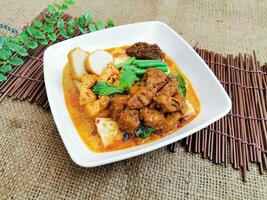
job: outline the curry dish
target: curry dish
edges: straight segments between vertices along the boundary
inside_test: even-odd
[[[63,75],[63,86],[65,101],[69,114],[80,136],[88,148],[95,152],[105,152],[128,148],[157,140],[173,132],[193,120],[200,113],[200,104],[195,92],[189,80],[178,68],[175,62],[167,55],[162,51],[158,45],[140,42],[130,46],[125,46],[96,51],[91,53],[84,51],[80,48],[76,48],[69,52],[68,57],[69,62],[65,65]]]

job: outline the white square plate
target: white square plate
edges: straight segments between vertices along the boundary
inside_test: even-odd
[[[75,163],[83,167],[93,167],[133,157],[160,148],[190,135],[209,125],[227,114],[231,108],[231,103],[230,99],[222,86],[210,69],[195,51],[176,32],[164,23],[156,21],[152,21],[121,26],[86,34],[54,44],[47,49],[44,54],[44,71],[45,85],[51,110],[58,130],[66,148],[70,156]],[[63,67],[67,62],[67,53],[75,47],[79,47],[85,50],[91,51],[125,45],[129,45],[140,41],[158,44],[162,50],[168,54],[177,63],[180,68],[191,81],[194,88],[200,100],[201,106],[201,111],[198,117],[190,123],[173,133],[163,138],[151,143],[130,148],[106,153],[96,153],[89,150],[81,139],[73,124],[66,107],[63,93],[62,80]]]

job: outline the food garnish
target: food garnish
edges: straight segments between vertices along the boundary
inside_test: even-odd
[[[123,88],[112,85],[105,82],[99,82],[94,86],[92,91],[96,94],[104,96],[108,96],[112,94],[121,93],[123,93],[124,89]]]
[[[137,67],[134,65],[126,65],[122,68],[124,69],[128,69],[134,71],[135,74],[138,75],[143,75],[146,71],[146,69],[142,69]]]
[[[142,126],[138,128],[137,127],[135,134],[136,136],[144,139],[149,137],[151,135],[155,133],[156,131],[156,130],[150,127],[146,126]]]
[[[138,67],[143,68],[147,68],[163,66],[167,66],[167,63],[164,62],[160,60],[134,60],[132,63]]]
[[[134,82],[139,81],[141,80],[136,76],[136,75],[135,71],[130,68],[123,68],[119,79],[120,85],[123,89],[130,89],[130,88],[133,84]]]
[[[136,60],[135,57],[132,57],[132,58],[125,62],[118,65],[117,66],[118,69],[122,68],[126,68],[130,69],[132,68],[135,73],[140,75],[145,73],[147,68],[154,68],[160,70],[164,72],[168,72],[168,65],[164,61],[158,60]]]
[[[178,87],[179,91],[183,94],[184,97],[186,97],[187,91],[186,81],[185,80],[181,74],[179,73],[177,78],[178,82]]]

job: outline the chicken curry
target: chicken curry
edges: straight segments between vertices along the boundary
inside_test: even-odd
[[[73,49],[68,55],[68,62],[64,68],[63,77],[63,86],[65,101],[69,114],[81,138],[89,149],[96,152],[105,152],[123,149],[157,140],[173,132],[193,120],[200,113],[200,104],[197,96],[189,80],[178,68],[175,62],[167,55],[162,51],[158,45],[140,42],[130,46],[125,46],[112,48],[104,50],[100,50],[90,53],[77,48]]]

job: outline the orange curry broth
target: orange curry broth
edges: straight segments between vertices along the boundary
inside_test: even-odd
[[[126,141],[119,140],[115,142],[107,147],[103,147],[101,139],[97,131],[94,121],[91,119],[89,119],[85,111],[84,112],[84,107],[79,104],[79,93],[73,82],[72,74],[70,66],[67,63],[64,68],[63,75],[63,87],[65,102],[70,116],[81,138],[86,145],[89,149],[95,152],[104,152],[113,151],[143,144],[151,142],[161,138],[168,134],[172,133],[171,132],[164,135],[154,134],[146,139],[136,138],[138,137],[131,138]],[[183,77],[187,80],[188,86],[187,97],[193,106],[196,112],[196,115],[182,122],[178,129],[190,122],[199,114],[200,110],[200,103],[198,98],[193,88],[191,83],[183,73]],[[176,76],[180,73],[182,73],[178,68],[176,64],[170,57],[166,55],[164,59],[168,65],[171,72]],[[122,47],[111,48],[106,50],[112,54],[114,58],[120,55],[125,53],[125,49],[129,46],[124,46]]]

